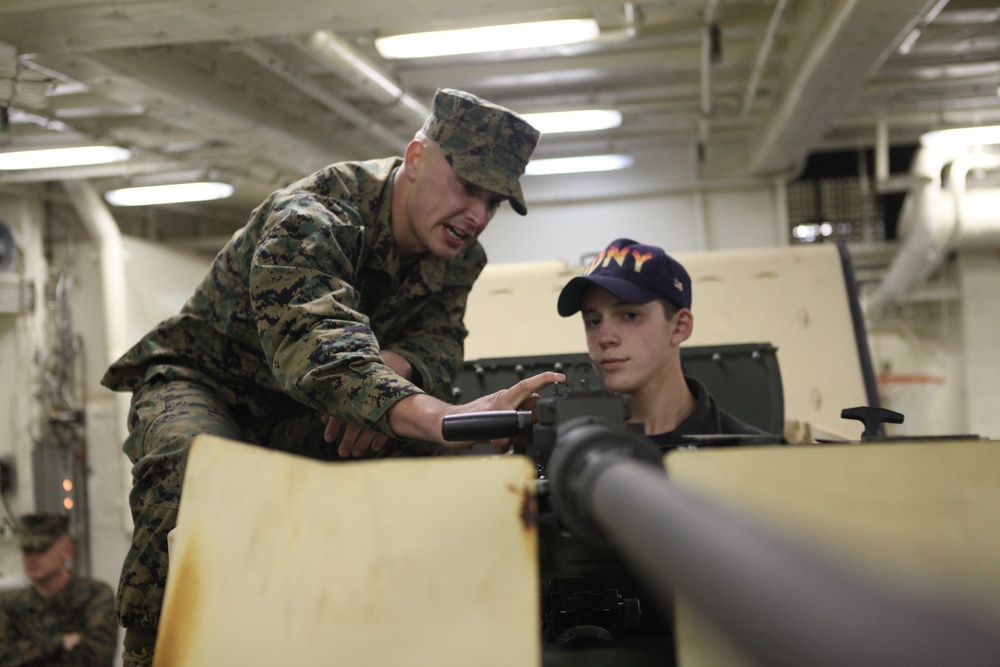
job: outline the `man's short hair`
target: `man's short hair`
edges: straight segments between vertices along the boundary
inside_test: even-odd
[[[438,89],[434,97],[432,113],[428,116],[420,132],[440,145],[446,159],[457,174],[471,183],[506,197],[516,212],[524,216],[527,212],[519,180],[540,137],[540,132],[515,112],[466,92],[452,89]]]
[[[569,316],[581,310],[584,295],[587,287],[595,285],[604,289],[625,302],[634,303],[644,303],[663,298],[679,308],[691,309],[691,279],[684,267],[658,246],[644,245],[625,237],[613,241],[594,258],[581,275],[570,280],[561,291],[558,301],[558,311],[561,316]]]

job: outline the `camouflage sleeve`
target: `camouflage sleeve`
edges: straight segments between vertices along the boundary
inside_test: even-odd
[[[25,665],[46,664],[62,652],[62,640],[60,635],[43,632],[43,628],[27,628],[20,621],[29,616],[17,605],[18,595],[12,594],[0,598],[0,665],[14,667]]]
[[[468,333],[463,322],[468,296],[474,282],[481,272],[486,262],[486,256],[480,245],[476,244],[470,248],[465,259],[452,262],[448,270],[447,281],[442,292],[422,306],[417,322],[407,322],[408,333],[404,339],[393,344],[388,348],[404,357],[413,367],[418,378],[414,380],[426,393],[448,402],[453,402],[452,387],[464,360],[464,341]]]
[[[114,595],[110,587],[102,582],[91,582],[93,590],[83,607],[83,626],[80,631],[82,636],[80,644],[73,649],[74,659],[77,653],[88,664],[106,666],[112,665],[117,646],[118,626],[114,614]]]
[[[392,435],[385,416],[394,402],[422,390],[385,367],[379,356],[380,348],[366,316],[357,310],[361,297],[351,282],[364,255],[363,227],[356,212],[334,201],[302,193],[290,201],[276,203],[252,258],[249,281],[250,294],[263,351],[279,386],[293,398],[322,412]]]

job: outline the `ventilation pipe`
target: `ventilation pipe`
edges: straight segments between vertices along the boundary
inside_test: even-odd
[[[359,52],[349,43],[332,31],[324,30],[313,33],[300,47],[333,69],[340,76],[357,87],[375,102],[385,105],[399,104],[403,108],[410,112],[417,124],[422,123],[430,112],[428,107],[405,92],[384,72]]]
[[[1000,155],[981,152],[970,152],[968,147],[933,143],[921,147],[915,158],[911,172],[911,186],[900,216],[899,230],[904,239],[883,280],[869,301],[867,308],[871,311],[899,301],[933,274],[951,251],[959,247],[968,247],[975,243],[981,248],[984,241],[1000,246],[1000,219],[986,212],[1000,210],[1000,189],[967,191],[966,182],[970,171],[979,169],[1000,170]]]

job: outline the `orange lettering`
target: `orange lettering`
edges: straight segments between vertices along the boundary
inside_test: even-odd
[[[604,266],[607,266],[613,260],[617,262],[618,264],[623,266],[625,260],[629,253],[628,248],[620,249],[612,247],[607,249],[604,261]]]
[[[652,258],[652,253],[648,253],[640,255],[638,251],[632,251],[633,256],[635,265],[635,272],[641,272],[643,264],[648,260]]]

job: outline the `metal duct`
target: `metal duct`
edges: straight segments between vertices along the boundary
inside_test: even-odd
[[[1000,218],[989,214],[991,201],[995,212],[1000,204],[1000,190],[986,190],[966,191],[967,175],[974,169],[1000,169],[1000,155],[968,152],[966,147],[921,146],[915,158],[911,172],[913,182],[901,213],[899,229],[904,241],[877,290],[868,303],[869,311],[900,301],[912,290],[930,277],[952,249],[988,242],[1000,245]],[[942,176],[947,173],[947,184]]]

